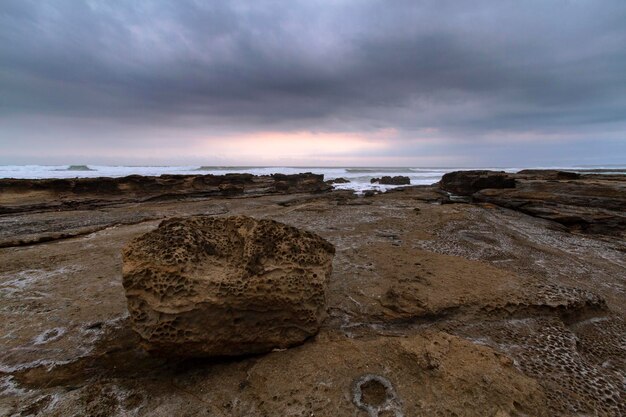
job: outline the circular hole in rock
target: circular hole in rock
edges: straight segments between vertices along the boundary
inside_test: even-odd
[[[367,411],[372,415],[378,416],[380,412],[394,409],[397,399],[396,394],[390,381],[382,376],[373,374],[365,374],[353,382],[353,402],[357,407]]]
[[[362,403],[375,407],[379,407],[383,405],[387,400],[388,396],[387,389],[380,381],[373,379],[361,384],[361,399]]]

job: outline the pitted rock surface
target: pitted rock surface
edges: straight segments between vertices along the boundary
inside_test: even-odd
[[[265,352],[298,344],[317,333],[325,313],[325,291],[332,268],[334,247],[318,235],[270,220],[258,220],[245,216],[219,218],[203,216],[164,220],[158,228],[130,242],[123,251],[123,281],[133,328],[142,337],[144,348],[161,354],[187,356],[223,356]]]
[[[79,228],[112,224],[96,232],[41,244],[0,248],[0,333],[4,335],[0,352],[0,415],[52,417],[122,415],[139,417],[210,416],[262,417],[275,416],[359,417],[482,416],[488,417],[555,416],[626,416],[624,383],[626,372],[626,324],[624,239],[615,236],[573,232],[553,222],[490,204],[431,204],[442,195],[435,187],[409,187],[363,199],[341,192],[285,195],[278,193],[247,199],[249,188],[244,183],[244,196],[153,200],[121,205],[115,203],[102,210],[43,211],[0,216],[0,237],[32,241],[47,233],[72,233]],[[121,282],[122,248],[131,240],[156,229],[160,221],[143,219],[188,215],[221,216],[228,213],[273,219],[320,234],[337,248],[327,292],[328,316],[317,335],[298,347],[232,360],[191,360],[146,354],[127,314],[127,302]],[[189,238],[162,239],[160,252],[191,256]],[[208,233],[201,227],[184,226],[187,234],[203,236]],[[178,267],[178,262],[159,261],[161,272]],[[204,333],[219,333],[221,322],[202,327]],[[143,257],[147,266],[159,252],[154,248]],[[233,255],[219,265],[245,264]],[[239,242],[241,233],[229,233],[227,240]],[[196,264],[189,262],[183,276],[187,277]],[[158,297],[142,290],[148,302]],[[169,317],[161,312],[157,320]]]

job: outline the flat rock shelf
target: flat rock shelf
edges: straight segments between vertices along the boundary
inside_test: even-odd
[[[0,196],[0,336],[0,416],[303,416],[546,416],[621,416],[626,414],[623,382],[626,376],[626,353],[623,342],[626,331],[626,252],[623,224],[624,177],[536,171],[507,174],[491,172],[454,174],[436,185],[408,187],[366,197],[334,189],[320,177],[231,177],[238,181],[210,178],[136,178],[84,183],[2,185]],[[198,328],[207,329],[201,344],[226,333],[240,337],[233,346],[249,346],[234,356],[199,358],[184,337],[150,338],[149,324],[167,321],[189,307],[196,315]],[[224,278],[224,294],[210,291],[211,280],[180,287],[155,286],[156,296],[139,290],[142,281],[156,283],[144,273],[148,267],[160,272],[172,267],[179,277],[194,279],[215,267],[211,276]],[[261,331],[272,310],[285,312],[306,330],[291,340],[287,331],[258,350],[252,317],[259,319]],[[251,278],[245,302],[259,302],[251,312],[224,304],[224,314],[210,316],[214,298],[224,303],[238,276]],[[316,278],[324,288],[308,287],[275,277],[285,288],[263,287],[272,269],[289,276]],[[152,302],[160,312],[146,322],[138,320],[144,307],[129,312],[127,294]],[[178,227],[177,238],[160,239]],[[292,261],[290,252],[305,258]]]

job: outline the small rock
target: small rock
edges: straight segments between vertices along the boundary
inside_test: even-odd
[[[338,178],[337,178],[326,181],[327,184],[341,184],[350,183],[350,181],[344,178],[340,177]]]

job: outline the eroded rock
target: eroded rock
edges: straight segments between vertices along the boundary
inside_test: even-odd
[[[317,333],[325,313],[325,292],[332,265],[334,247],[319,236],[272,220],[258,220],[244,216],[221,218],[196,216],[165,220],[157,229],[130,242],[124,249],[123,281],[133,328],[141,337],[145,348],[159,353],[186,356],[209,356],[236,355],[265,352],[298,344]]]
[[[444,174],[439,184],[441,189],[460,196],[469,196],[483,189],[498,189],[515,188],[515,180],[508,174],[502,171],[501,172],[482,170],[471,170],[469,171],[457,171]]]
[[[304,173],[288,175],[281,174],[254,176],[256,175],[232,173],[223,175],[173,175],[149,176],[133,175],[117,178],[100,177],[94,178],[50,179],[0,179],[0,214],[37,211],[89,209],[123,203],[142,202],[150,200],[164,200],[218,196],[279,194],[300,193],[320,193],[332,190],[332,186],[324,182],[323,175]]]
[[[496,416],[500,410],[510,416],[519,415],[545,416],[550,414],[543,411],[545,398],[538,383],[517,371],[510,359],[490,348],[441,332],[424,332],[423,334],[399,338],[383,337],[361,339],[339,338],[335,340],[319,341],[282,352],[275,352],[265,356],[247,371],[250,392],[262,400],[257,411],[245,415],[263,416],[304,415],[327,416],[400,417],[425,416]],[[284,375],[290,375],[287,382]]]
[[[342,177],[337,177],[339,178],[331,179],[326,181],[327,184],[343,184],[350,183],[350,180],[347,179]]]
[[[575,230],[604,234],[620,234],[626,230],[626,176],[620,181],[612,179],[605,179],[600,175],[588,175],[579,180],[528,180],[522,179],[516,180],[517,185],[515,189],[500,190],[488,189],[482,190],[473,195],[474,201],[485,202],[520,211],[533,216],[554,221]]]
[[[371,374],[366,374],[354,381],[352,394],[353,396],[353,403],[359,408],[367,412],[370,417],[378,417],[382,414],[386,413],[395,417],[403,417],[401,405],[391,382],[386,378],[379,375]]]
[[[595,174],[581,175],[577,173],[549,170],[523,170],[516,174],[491,171],[458,171],[445,174],[438,185],[441,189],[457,196],[467,196],[469,201],[487,203],[519,211],[537,217],[557,222],[573,230],[610,235],[621,235],[626,228],[626,175],[605,175]],[[451,196],[450,201],[456,201],[455,196]]]
[[[383,176],[380,180],[380,184],[393,185],[410,185],[410,178],[407,176],[396,176],[392,177],[388,176]]]
[[[410,185],[410,178],[407,176],[383,176],[379,178],[375,178],[371,179],[370,183],[377,183],[385,185]]]

